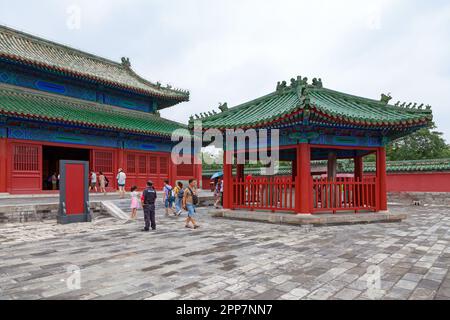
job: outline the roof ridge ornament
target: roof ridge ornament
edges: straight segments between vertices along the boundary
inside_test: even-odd
[[[386,94],[388,95],[384,94],[381,94],[381,100],[380,100],[384,105],[388,105],[389,103],[392,99],[391,93]]]
[[[323,88],[323,85],[322,80],[320,77],[319,79],[315,78],[312,81],[312,85],[317,88]]]
[[[431,105],[427,105],[423,104],[423,103],[419,105],[418,103],[407,103],[405,102],[401,103],[401,101],[399,101],[394,105],[397,107],[409,109],[413,110],[431,110]],[[425,106],[425,109],[424,108]]]
[[[278,81],[276,90],[278,94],[281,94],[285,92],[285,91],[288,87],[287,86],[287,82],[285,81],[281,81],[283,82],[279,82]]]
[[[225,112],[229,110],[227,102],[223,103],[219,103],[219,109],[222,111],[220,112]]]
[[[127,68],[131,68],[131,65],[130,58],[126,57],[122,57],[121,60],[122,66],[126,67]]]

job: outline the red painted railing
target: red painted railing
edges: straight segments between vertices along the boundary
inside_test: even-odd
[[[334,213],[338,211],[376,211],[378,199],[377,178],[375,177],[365,177],[361,180],[352,178],[338,178],[331,181],[326,178],[318,179],[313,179],[313,212],[332,212]]]
[[[295,211],[295,195],[294,184],[291,177],[256,177],[258,178],[246,179],[240,179],[234,178],[232,190],[233,194],[232,209],[260,210],[281,211]]]

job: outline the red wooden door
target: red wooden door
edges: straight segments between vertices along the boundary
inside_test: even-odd
[[[140,189],[145,188],[148,180],[153,181],[155,188],[160,189],[163,187],[163,183],[165,179],[169,179],[170,172],[169,171],[170,166],[169,163],[170,156],[148,153],[132,153],[128,152],[126,155],[126,168],[125,172],[127,175],[127,184],[128,188],[135,185]]]
[[[98,174],[101,172],[106,176],[109,181],[109,185],[107,189],[112,190],[116,188],[116,182],[114,168],[115,168],[114,157],[114,152],[105,150],[93,150],[91,159],[92,165],[92,169]]]

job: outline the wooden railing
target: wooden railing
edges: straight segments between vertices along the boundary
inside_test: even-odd
[[[295,211],[295,195],[294,184],[291,177],[256,177],[258,178],[246,179],[241,179],[233,178],[233,186],[232,190],[233,194],[232,209],[259,210],[282,211]]]
[[[339,178],[330,181],[326,178],[320,179],[313,179],[313,212],[332,212],[334,213],[338,211],[377,211],[377,205],[378,200],[377,177],[364,177],[362,180],[353,178]]]

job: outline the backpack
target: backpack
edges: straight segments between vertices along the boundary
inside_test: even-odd
[[[190,192],[192,196],[193,201],[193,205],[197,206],[199,203],[199,199],[197,195],[193,193],[194,192],[190,189],[192,188],[188,188],[188,189]]]
[[[181,187],[178,193],[178,197],[179,199],[183,199],[184,195],[184,191]]]
[[[105,187],[108,187],[109,185],[109,181],[107,177],[105,175],[104,179],[105,177]]]
[[[168,192],[168,199],[171,203],[172,202],[175,200],[175,193],[173,189],[174,188],[170,188],[166,186],[167,187],[165,187]]]

